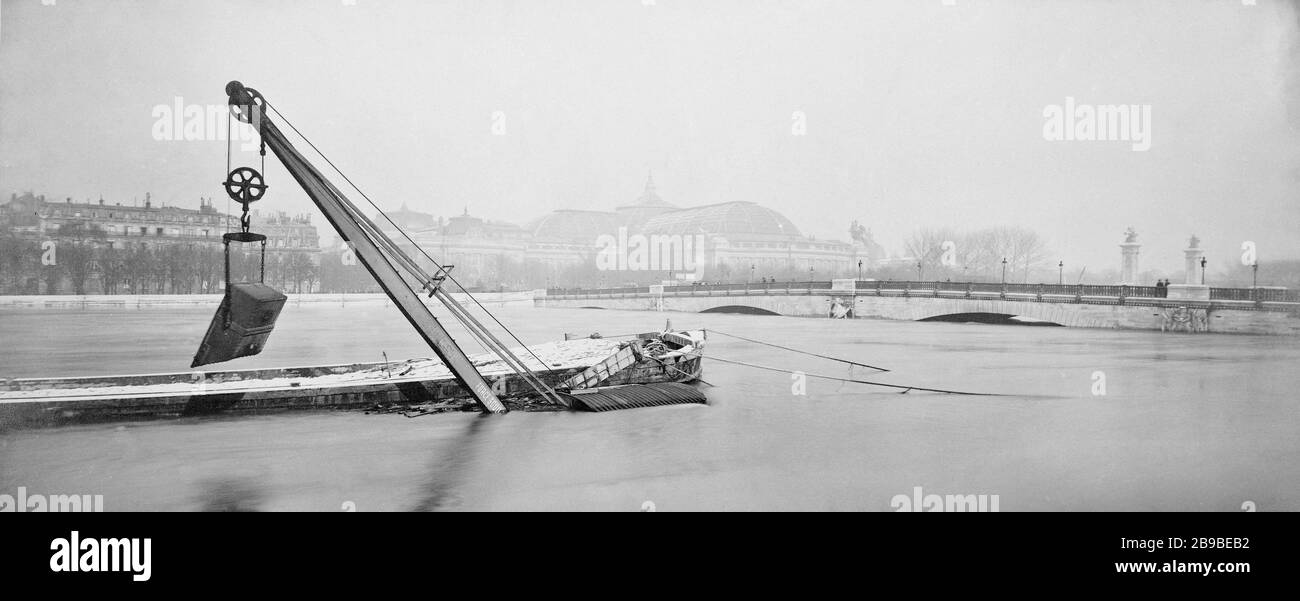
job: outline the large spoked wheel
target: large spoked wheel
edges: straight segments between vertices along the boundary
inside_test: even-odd
[[[227,179],[223,184],[228,195],[231,199],[245,205],[259,200],[264,194],[267,187],[264,183],[262,175],[254,169],[247,167],[240,167],[230,172]]]

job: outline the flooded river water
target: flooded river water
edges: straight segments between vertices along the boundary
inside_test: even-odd
[[[1300,510],[1300,369],[1300,347],[1293,338],[1186,334],[1017,326],[509,307],[496,312],[527,344],[556,340],[565,332],[617,334],[661,329],[669,317],[676,328],[708,328],[891,368],[884,374],[712,334],[706,349],[707,406],[676,406],[604,413],[445,414],[416,418],[343,411],[184,419],[0,432],[0,494],[102,494],[106,510],[643,510],[890,510],[893,496],[913,493],[998,495],[1000,510],[1239,510],[1248,501],[1262,510]],[[0,378],[185,371],[213,311],[212,307],[99,310],[0,310]],[[264,354],[222,365],[231,369],[375,361],[432,355],[394,307],[373,304],[287,306]],[[711,361],[710,356],[838,377],[1005,394],[988,398],[909,392],[810,378]]]

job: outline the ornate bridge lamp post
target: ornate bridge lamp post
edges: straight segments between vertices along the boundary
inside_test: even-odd
[[[1257,260],[1252,263],[1252,300],[1257,304],[1259,304],[1259,299],[1257,279],[1258,267],[1258,262]]]
[[[1206,258],[1202,255],[1200,262],[1202,272],[1201,283],[1203,285],[1205,285],[1205,271],[1207,262]]]
[[[1058,262],[1058,285],[1063,285],[1063,260]]]
[[[1253,273],[1252,278],[1252,288],[1257,288],[1258,261],[1255,261],[1252,265],[1252,269]]]
[[[857,264],[858,268],[858,281],[862,280],[862,276],[863,260],[860,259]]]
[[[1002,262],[1002,280],[1001,285],[1000,298],[1005,299],[1006,297],[1006,274],[1007,266],[1008,262],[1006,257],[1003,257]]]

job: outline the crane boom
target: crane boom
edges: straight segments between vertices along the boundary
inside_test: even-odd
[[[384,249],[396,250],[396,246],[382,231],[364,226],[358,218],[359,210],[312,165],[306,160],[264,112],[260,94],[235,80],[225,86],[233,112],[244,111],[240,119],[255,125],[262,139],[325,216],[342,239],[351,245],[357,257],[416,330],[450,369],[458,382],[471,393],[482,411],[497,413],[504,412],[505,408],[462,349],[428,308],[421,297],[401,274]]]

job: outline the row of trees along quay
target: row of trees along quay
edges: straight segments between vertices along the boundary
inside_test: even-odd
[[[0,231],[0,294],[107,294],[174,294],[221,293],[224,279],[224,253],[220,240],[118,245],[107,243],[106,232],[94,225],[74,223],[60,226],[57,231],[41,237],[22,236],[11,231]],[[331,269],[320,264],[320,254],[303,251],[268,249],[266,260],[266,282],[281,289],[297,293],[329,291],[368,291],[368,275],[362,267]],[[259,249],[252,245],[231,247],[231,269],[234,279],[256,279],[260,268]]]
[[[0,294],[167,294],[220,293],[223,279],[223,259],[220,239],[153,237],[113,242],[94,223],[72,222],[38,235],[0,226]],[[1012,225],[963,232],[950,228],[918,228],[904,243],[907,260],[868,256],[829,270],[790,265],[700,264],[693,275],[697,282],[736,284],[787,283],[843,279],[956,283],[1061,284],[1110,285],[1120,281],[1117,265],[1090,270],[1057,258],[1037,232]],[[683,274],[663,271],[612,271],[598,269],[594,258],[562,264],[512,260],[503,256],[483,256],[467,262],[463,256],[447,262],[459,263],[454,276],[472,291],[627,288],[662,284]],[[267,247],[266,282],[290,293],[374,293],[380,290],[367,270],[341,246],[328,250]],[[1206,283],[1238,301],[1258,298],[1247,291],[1228,293],[1223,290],[1268,287],[1300,288],[1300,260],[1272,260],[1260,265],[1242,265],[1236,256],[1220,258],[1211,265]],[[257,278],[257,248],[237,244],[232,246],[232,275],[236,280]],[[1181,270],[1150,269],[1137,275],[1142,285],[1163,278],[1183,282]],[[1270,297],[1278,292],[1262,290],[1261,294]]]
[[[224,280],[224,250],[219,240],[117,245],[106,242],[104,231],[80,223],[64,225],[47,236],[33,237],[0,230],[0,295],[104,294],[108,295],[221,293]],[[355,255],[340,248],[323,251],[279,250],[267,247],[265,282],[290,293],[380,293],[381,289]],[[523,265],[502,265],[493,273],[505,279],[488,284],[481,278],[459,275],[471,291],[539,288],[545,284],[545,276],[528,277],[540,271]],[[257,279],[260,267],[260,249],[255,245],[231,245],[231,272],[234,280]],[[423,257],[419,262],[431,272],[437,270]]]

